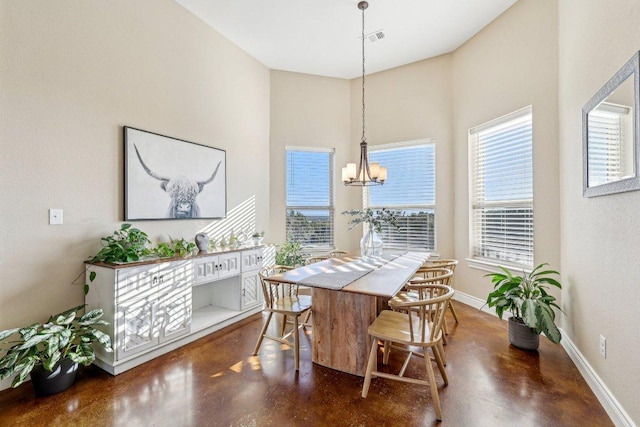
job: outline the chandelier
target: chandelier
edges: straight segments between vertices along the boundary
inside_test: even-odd
[[[348,163],[342,170],[342,180],[346,186],[370,186],[383,184],[387,177],[387,168],[382,166],[376,162],[369,164],[368,155],[368,146],[365,135],[365,34],[364,36],[365,23],[364,12],[368,5],[367,1],[362,1],[358,3],[358,7],[362,12],[362,109],[362,133],[360,145],[360,156],[359,163]]]

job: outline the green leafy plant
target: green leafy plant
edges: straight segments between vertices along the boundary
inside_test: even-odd
[[[489,307],[494,307],[496,312],[501,319],[505,310],[510,311],[515,318],[534,330],[538,333],[544,332],[551,342],[559,343],[561,339],[561,334],[555,323],[555,314],[553,307],[562,311],[555,302],[556,298],[548,293],[549,285],[561,289],[561,284],[555,279],[548,276],[560,274],[556,271],[543,269],[549,264],[544,263],[539,265],[528,274],[514,275],[504,267],[500,267],[505,273],[491,273],[484,276],[490,277],[494,286],[494,291],[489,293],[486,303]]]
[[[175,251],[172,247],[170,243],[162,242],[152,250],[153,253],[161,258],[170,258],[175,257],[176,252]]]
[[[254,238],[260,238],[264,236],[265,234],[265,232],[264,231],[258,232],[257,231],[252,234],[253,239]]]
[[[401,213],[400,211],[392,210],[385,208],[375,210],[370,208],[360,210],[349,210],[341,212],[344,215],[350,215],[353,217],[349,222],[349,231],[361,223],[369,223],[376,233],[381,233],[383,225],[387,224],[399,230],[398,217]]]
[[[97,254],[90,259],[91,262],[104,262],[108,263],[121,262],[132,262],[139,261],[141,257],[150,255],[152,251],[146,246],[151,243],[146,233],[136,228],[132,228],[131,224],[123,223],[120,229],[115,231],[112,235],[100,238],[103,247]]]
[[[42,365],[45,370],[52,371],[58,362],[65,358],[69,358],[76,363],[87,365],[95,361],[94,342],[101,344],[108,353],[112,351],[110,336],[95,328],[96,325],[108,325],[106,321],[100,320],[103,315],[103,309],[94,309],[78,317],[81,311],[85,310],[85,305],[81,305],[50,317],[48,321],[43,324],[35,323],[29,326],[5,330],[0,333],[0,349],[6,353],[0,360],[0,380],[16,374],[11,387],[16,387],[23,383],[36,365]]]
[[[184,257],[193,254],[197,249],[196,243],[187,241],[183,237],[177,240],[171,239],[170,244],[176,255],[180,257]]]
[[[305,258],[301,251],[302,248],[298,242],[286,242],[279,247],[276,253],[275,258],[276,264],[280,265],[291,266],[304,265]]]

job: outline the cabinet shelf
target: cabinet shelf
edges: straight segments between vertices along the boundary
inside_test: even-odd
[[[191,332],[197,332],[234,317],[242,313],[243,312],[213,305],[209,305],[193,311],[192,315]]]

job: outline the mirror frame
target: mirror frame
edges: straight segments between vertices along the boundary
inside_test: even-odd
[[[640,74],[640,52],[636,52],[632,58],[592,97],[582,110],[583,157],[583,197],[592,197],[636,190],[640,189],[640,98],[639,94]],[[588,142],[588,114],[592,111],[632,75],[634,83],[633,141],[634,147],[633,176],[628,178],[589,187]]]

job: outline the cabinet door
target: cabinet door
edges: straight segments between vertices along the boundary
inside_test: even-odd
[[[192,315],[192,293],[190,288],[178,289],[165,295],[162,300],[162,327],[160,340],[162,341],[170,339],[174,337],[188,333],[190,330]]]
[[[220,267],[219,274],[219,279],[223,278],[228,277],[239,275],[241,273],[240,252],[233,252],[219,255],[219,263]]]
[[[159,344],[158,327],[156,319],[157,301],[144,298],[137,300],[120,304],[116,307],[117,315],[117,330],[116,359],[119,360],[134,354],[153,347]]]
[[[246,274],[242,276],[242,286],[241,305],[241,309],[247,309],[261,304],[263,299],[259,276],[255,274]]]
[[[164,274],[165,279],[162,283],[158,297],[159,301],[158,321],[161,323],[160,334],[160,342],[190,332],[192,306],[192,298],[191,285],[188,272],[193,270],[193,264],[187,260],[171,262],[165,269],[160,271]]]

